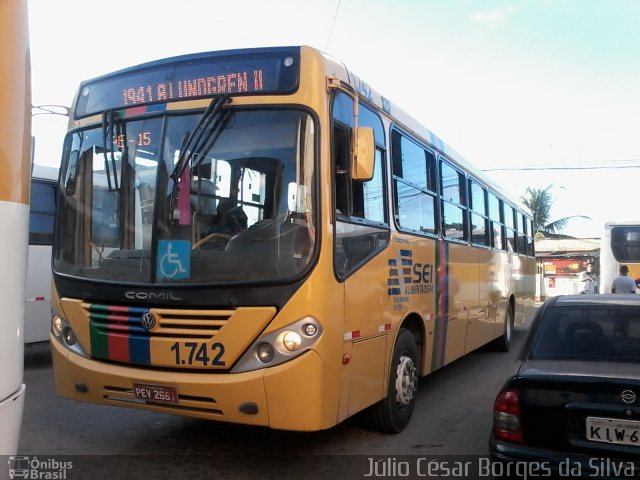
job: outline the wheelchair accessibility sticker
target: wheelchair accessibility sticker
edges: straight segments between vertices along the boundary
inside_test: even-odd
[[[158,280],[175,280],[189,278],[190,274],[191,241],[186,240],[159,240],[158,245],[157,269],[156,273]]]

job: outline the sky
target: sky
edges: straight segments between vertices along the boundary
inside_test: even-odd
[[[114,0],[99,3],[93,0],[29,0],[33,105],[70,105],[80,81],[139,63],[175,55],[225,49],[285,45],[310,45],[329,53],[436,134],[515,197],[522,197],[528,187],[541,188],[551,185],[554,202],[550,220],[577,215],[591,218],[572,220],[563,233],[579,237],[600,237],[605,220],[640,220],[635,194],[640,168],[640,0],[286,0],[227,2],[216,0],[183,0],[173,3],[150,0]],[[35,164],[58,166],[67,119],[54,115],[37,115],[32,123],[36,141]]]

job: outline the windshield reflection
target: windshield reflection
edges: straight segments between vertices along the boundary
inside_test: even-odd
[[[272,281],[292,278],[302,273],[309,264],[315,243],[313,196],[314,150],[314,124],[309,114],[291,110],[232,111],[225,109],[203,128],[203,115],[165,116],[125,122],[111,119],[102,126],[69,134],[65,146],[54,265],[56,272],[75,276],[121,282],[154,283],[219,283]],[[199,127],[198,142],[185,142],[191,135]]]

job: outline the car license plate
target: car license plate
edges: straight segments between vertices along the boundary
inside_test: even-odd
[[[140,384],[134,384],[134,393],[137,398],[147,401],[152,402],[172,403],[173,404],[178,403],[178,397],[176,389],[173,387],[160,385]]]
[[[592,417],[586,417],[586,438],[591,441],[623,445],[640,446],[640,421]]]

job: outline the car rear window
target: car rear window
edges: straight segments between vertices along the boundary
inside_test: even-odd
[[[550,358],[577,358],[587,360],[610,360],[628,362],[640,362],[640,308],[626,306],[564,305],[551,307],[545,310],[531,348],[530,357],[539,359]]]

